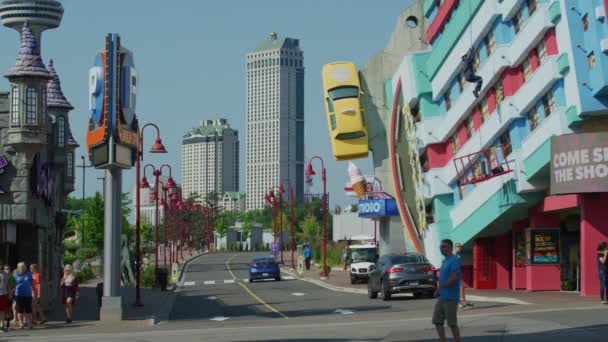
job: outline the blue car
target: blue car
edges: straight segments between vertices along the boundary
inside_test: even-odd
[[[281,274],[280,270],[279,265],[276,260],[272,257],[262,257],[253,259],[249,266],[249,281],[250,283],[256,280],[263,279],[274,279],[277,281],[281,281]]]

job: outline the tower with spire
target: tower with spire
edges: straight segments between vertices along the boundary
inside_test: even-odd
[[[75,149],[78,145],[71,133],[68,114],[74,108],[63,94],[59,77],[54,67],[52,58],[48,65],[48,69],[50,77],[46,88],[47,94],[47,106],[48,114],[52,124],[49,126],[52,132],[54,149],[53,158],[55,168],[57,176],[62,178],[61,184],[63,184],[64,190],[67,193],[74,191],[74,174],[73,170]]]
[[[23,27],[21,35],[21,43],[16,62],[13,66],[4,76],[10,81],[10,104],[8,142],[17,152],[25,153],[29,160],[46,144],[45,130],[46,120],[47,85],[50,75],[43,62],[36,39],[26,22]]]

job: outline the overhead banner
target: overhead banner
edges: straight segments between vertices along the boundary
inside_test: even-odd
[[[552,137],[551,142],[550,181],[550,191],[551,195],[594,192],[608,192],[608,132],[600,132],[598,133],[592,133],[570,134]]]

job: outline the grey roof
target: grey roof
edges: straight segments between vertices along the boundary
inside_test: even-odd
[[[80,146],[73,136],[71,130],[69,123],[68,122],[67,138],[67,142],[68,146],[73,147],[78,147]]]
[[[264,50],[285,49],[295,49],[299,47],[299,40],[293,38],[283,37],[281,38],[271,39],[260,42],[256,48],[254,52],[266,51]]]
[[[15,65],[5,75],[6,77],[29,76],[48,78],[50,77],[49,73],[46,68],[40,55],[40,47],[34,35],[31,30],[27,21],[26,21],[22,29],[21,36],[21,44]]]
[[[51,78],[47,84],[47,107],[56,107],[65,108],[71,110],[74,108],[65,97],[62,91],[59,77],[54,68],[53,64],[53,60],[51,59],[48,67],[49,73]]]

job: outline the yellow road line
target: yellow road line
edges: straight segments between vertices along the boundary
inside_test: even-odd
[[[237,256],[236,254],[227,259],[226,263],[225,263],[229,272],[233,278],[233,279],[237,280],[238,284],[244,289],[255,299],[269,310],[277,314],[286,319],[288,319],[288,316],[287,316],[266,302],[258,296],[250,289],[243,283],[237,279],[230,267],[230,262],[233,258]]]
[[[227,260],[225,264],[226,264],[227,268],[233,279],[237,279],[233,272],[232,271],[229,264],[232,259],[238,255],[236,254],[234,254],[228,259]]]
[[[288,319],[288,317],[267,303],[255,294],[244,284],[240,282],[239,281],[239,285],[245,289],[249,294],[268,309],[273,312],[277,313],[277,314],[286,319]]]

